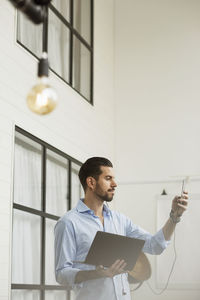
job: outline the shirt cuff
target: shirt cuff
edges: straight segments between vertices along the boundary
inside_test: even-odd
[[[154,237],[157,242],[161,247],[163,250],[167,248],[167,247],[170,243],[170,241],[166,241],[164,235],[163,231],[161,228],[154,236]]]
[[[82,287],[83,285],[83,283],[75,283],[75,279],[76,275],[79,271],[81,271],[80,269],[72,268],[65,268],[61,270],[58,270],[56,273],[56,279],[59,284],[64,285],[68,288],[66,289],[78,289]]]

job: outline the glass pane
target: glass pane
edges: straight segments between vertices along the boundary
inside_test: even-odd
[[[74,27],[86,41],[90,44],[91,42],[91,0],[74,0]]]
[[[53,0],[51,3],[63,16],[66,20],[67,18],[68,23],[69,22],[69,18],[70,6],[70,0]]]
[[[14,202],[37,209],[41,209],[41,163],[42,151],[41,146],[37,143],[17,132],[16,131],[15,142],[14,170]]]
[[[11,297],[12,300],[40,300],[40,292],[36,290],[12,290]]]
[[[47,154],[46,177],[46,212],[59,216],[63,215],[68,209],[68,202],[67,198],[68,194],[68,160],[65,158],[49,150],[47,150]]]
[[[51,10],[49,10],[49,14],[48,39],[48,48],[50,67],[60,76],[65,80],[68,82],[69,80],[69,30],[59,19]]]
[[[72,197],[71,208],[75,207],[80,198],[84,197],[84,193],[81,185],[79,179],[78,174],[80,167],[80,166],[74,163],[72,163],[72,169],[71,167],[72,172],[71,177],[72,175]]]
[[[13,236],[12,243],[13,241],[12,250],[12,283],[35,284],[39,284],[40,280],[40,243],[41,235],[40,228],[41,220],[39,216],[32,215],[32,214],[20,211],[21,210],[14,209],[13,222]]]
[[[91,54],[89,50],[75,37],[74,36],[73,53],[73,87],[79,92],[87,99],[90,100],[90,96],[91,68],[90,69],[91,63]]]
[[[30,51],[38,57],[40,57],[42,52],[42,24],[38,25],[36,25],[31,21],[22,13],[18,11],[17,18],[17,40],[30,50]]]
[[[46,244],[45,265],[46,269],[45,270],[45,276],[46,284],[53,285],[57,285],[57,283],[55,279],[54,264],[54,229],[56,222],[56,221],[48,219],[46,219]]]
[[[67,296],[67,292],[65,291],[54,291],[50,290],[52,291],[46,291],[45,294],[45,300],[65,300],[70,299]]]

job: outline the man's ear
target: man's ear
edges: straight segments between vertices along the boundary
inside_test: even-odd
[[[86,182],[89,189],[94,190],[94,189],[96,186],[96,182],[95,178],[94,178],[90,176],[86,178]]]

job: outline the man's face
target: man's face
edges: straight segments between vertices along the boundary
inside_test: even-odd
[[[102,172],[99,176],[98,180],[96,182],[96,186],[94,190],[94,192],[102,201],[106,201],[108,202],[112,201],[114,194],[115,189],[117,186],[117,185],[114,179],[115,179],[113,171],[113,168],[104,166],[101,166],[100,168]]]

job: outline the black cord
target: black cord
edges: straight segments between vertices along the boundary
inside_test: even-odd
[[[171,269],[169,274],[168,277],[167,281],[164,288],[159,292],[157,292],[153,289],[148,281],[146,281],[147,286],[149,287],[152,292],[156,295],[161,295],[167,288],[168,287],[171,276],[174,269],[175,264],[177,259],[176,240],[176,236],[175,231],[176,227],[175,226],[174,233],[173,243],[174,255],[174,261],[173,261]],[[132,289],[130,289],[130,292],[132,292],[138,289],[143,283],[142,281],[136,288]],[[116,231],[116,227],[114,222],[113,220],[114,226]],[[108,204],[107,203],[106,201],[106,203],[108,207],[109,208]],[[112,213],[111,214],[112,219],[113,221]]]
[[[44,14],[45,18],[44,16],[43,26],[42,41],[42,52],[43,52],[47,53],[48,51],[48,6],[43,6],[42,9],[44,10]]]
[[[175,240],[176,236],[175,238],[175,229],[174,232],[173,246],[174,250],[174,259],[169,275],[166,283],[164,288],[159,292],[156,292],[152,287],[148,281],[146,281],[147,286],[149,287],[152,292],[156,295],[160,295],[167,289],[172,273],[174,269],[175,264],[177,259],[177,254]]]

